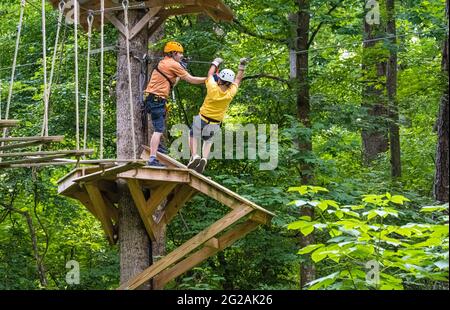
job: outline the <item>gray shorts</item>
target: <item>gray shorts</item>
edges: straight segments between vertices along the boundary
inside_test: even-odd
[[[208,124],[210,123],[204,121],[200,116],[201,115],[195,115],[193,123],[191,127],[190,134],[191,137],[200,138],[201,135],[202,140],[207,141],[208,141],[213,137],[216,132],[220,131],[221,126],[219,125],[221,124]]]

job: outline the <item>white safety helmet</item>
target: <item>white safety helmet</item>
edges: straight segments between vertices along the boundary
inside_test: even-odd
[[[219,74],[219,78],[224,81],[227,82],[233,83],[235,79],[235,74],[232,70],[228,69],[223,69]]]

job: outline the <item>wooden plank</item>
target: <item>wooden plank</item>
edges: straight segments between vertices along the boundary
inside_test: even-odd
[[[139,167],[142,167],[144,164],[140,162],[131,162],[133,163],[128,163],[124,165],[118,166],[104,170],[105,171],[99,171],[79,178],[74,180],[76,182],[91,182],[97,180],[103,179],[109,176],[116,176],[121,173],[130,170],[135,169]]]
[[[64,156],[60,154],[55,154],[57,155],[52,155],[40,157],[23,159],[17,160],[12,160],[8,161],[0,162],[0,167],[6,167],[11,165],[12,164],[25,164],[30,163],[30,164],[34,163],[47,162],[60,157]],[[64,155],[65,156],[81,156],[85,154],[86,154],[86,152],[80,151],[73,151],[73,152],[65,154]]]
[[[196,192],[197,191],[186,185],[181,185],[177,191],[175,192],[173,197],[166,205],[164,215],[160,218],[163,219],[165,224],[169,224],[172,219],[185,204],[195,195]]]
[[[117,175],[118,178],[131,179],[145,180],[156,181],[173,182],[180,183],[189,183],[190,179],[189,171],[187,169],[171,168],[142,167],[135,171],[129,171],[123,172]]]
[[[0,157],[17,157],[32,156],[36,156],[57,155],[70,155],[77,151],[71,150],[62,150],[60,151],[51,151],[31,152],[26,152],[6,153],[0,153]],[[87,150],[82,153],[79,153],[83,155],[85,154],[87,155],[93,153],[93,150]]]
[[[240,219],[253,211],[253,208],[243,205],[238,207],[210,226],[161,259],[145,270],[141,273],[133,277],[121,285],[118,289],[135,289],[171,265],[177,262],[181,259],[213,237],[235,223]]]
[[[60,142],[64,140],[64,136],[50,136],[46,137],[38,136],[31,136],[29,137],[16,137],[0,138],[0,142],[19,142],[38,141],[45,141]]]
[[[219,239],[213,238],[209,240],[217,240],[217,243],[221,245],[218,248],[209,246],[212,242],[208,241],[203,248],[183,260],[172,267],[163,271],[154,278],[153,283],[156,288],[161,289],[171,280],[190,270],[199,264],[220,251],[230,246],[235,242],[257,228],[259,224],[251,221],[247,221],[224,233]],[[216,241],[211,241],[215,243]]]
[[[162,6],[158,7],[154,7],[150,8],[146,15],[135,25],[133,27],[130,32],[130,35],[129,40],[133,39],[148,23],[152,18],[158,14],[162,7]]]
[[[14,127],[18,125],[19,123],[19,121],[17,120],[10,120],[0,119],[0,128],[5,128]]]
[[[189,14],[194,14],[201,13],[205,10],[200,6],[186,6],[186,7],[166,9],[164,13],[167,16],[173,16]]]
[[[0,151],[8,150],[12,149],[23,148],[32,146],[48,144],[54,142],[56,142],[56,140],[52,139],[47,139],[43,138],[43,139],[36,141],[30,141],[18,143],[11,144],[0,146]]]
[[[197,189],[197,187],[201,188],[206,191],[207,187],[199,184],[206,183],[212,186],[211,192],[214,192],[214,189],[220,191],[222,195],[226,195],[230,198],[233,198],[241,202],[249,205],[257,209],[273,216],[276,215],[269,211],[259,206],[247,199],[241,196],[225,187],[210,179],[201,174],[200,174],[193,170],[190,170],[189,172],[191,176],[191,180],[190,184],[192,187]],[[207,195],[209,193],[204,193]]]
[[[172,167],[175,168],[187,169],[187,166],[176,160],[165,154],[158,152],[157,153],[157,158],[160,162],[164,164],[170,168]],[[148,161],[148,160],[150,156],[150,147],[143,145],[142,144],[143,151],[141,155],[141,159]]]
[[[150,197],[147,201],[147,206],[146,211],[149,216],[153,216],[154,212],[157,208],[174,188],[177,186],[177,183],[167,183],[169,184],[159,186],[156,190],[151,191]]]
[[[103,228],[105,231],[109,241],[113,245],[118,237],[114,234],[114,227],[110,218],[107,212],[107,207],[100,191],[94,183],[88,183],[84,185],[91,201],[93,206],[95,207],[95,211],[99,218]]]
[[[157,228],[155,224],[151,215],[149,216],[146,211],[146,201],[141,188],[139,181],[134,179],[127,179],[127,183],[132,197],[138,210],[145,227],[152,241],[156,240],[155,236],[157,232]]]
[[[208,196],[233,209],[234,208],[242,203],[242,201],[229,194],[226,192],[222,191],[215,187],[199,179],[194,177],[189,184],[193,188],[202,193]],[[253,207],[252,205],[248,204],[249,205]]]

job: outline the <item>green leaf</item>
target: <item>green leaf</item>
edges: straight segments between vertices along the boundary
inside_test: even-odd
[[[422,207],[420,211],[422,212],[426,212],[443,211],[448,210],[448,204],[444,205],[434,206],[428,206]]]
[[[314,251],[314,250],[324,246],[324,244],[312,244],[303,248],[298,251],[298,254],[306,254],[311,252]]]
[[[300,230],[301,232],[304,236],[308,236],[310,234],[314,231],[314,227],[311,223],[310,225],[302,227]]]
[[[441,270],[448,269],[449,267],[449,261],[447,261],[441,260],[443,261],[438,261],[433,264],[438,267]]]
[[[326,246],[324,249],[323,247],[318,249],[312,253],[311,258],[315,263],[319,262],[327,257],[328,254],[326,250]]]
[[[394,203],[403,205],[405,201],[410,201],[409,199],[403,196],[399,195],[395,195],[389,198],[388,196],[388,198],[389,200]]]

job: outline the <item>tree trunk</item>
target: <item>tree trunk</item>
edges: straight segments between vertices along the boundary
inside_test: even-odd
[[[151,242],[125,183],[121,180],[118,185],[121,196],[119,203],[119,233],[120,255],[120,282],[123,283],[144,270],[152,263]],[[119,34],[119,46],[117,76],[117,86],[116,90],[117,100],[117,155],[118,159],[129,159],[133,158],[133,151],[131,127],[131,116],[129,102],[127,57],[126,52],[126,38],[121,34]],[[141,70],[141,63],[131,56],[131,81],[133,97],[134,113],[134,121],[136,145],[136,151],[139,157],[140,145],[146,141],[144,127],[141,116],[141,110],[138,104],[140,92],[139,85],[139,74]],[[142,31],[130,41],[130,49],[133,54],[138,53],[142,55],[147,52],[148,38],[147,26]],[[140,10],[128,10],[130,28],[138,22],[144,15],[146,11]],[[150,289],[150,284],[145,284],[140,288],[145,289]],[[123,21],[123,13],[119,13],[119,18]]]
[[[385,88],[384,79],[386,75],[386,63],[387,59],[383,55],[383,42],[375,40],[385,35],[382,23],[382,18],[370,25],[366,19],[366,15],[363,16],[364,30],[363,60],[362,69],[365,82],[363,93],[363,102],[362,106],[367,109],[367,116],[364,122],[364,127],[362,131],[363,153],[364,160],[367,164],[374,160],[379,154],[387,151],[389,147],[388,140],[388,130],[386,124],[387,111],[384,96],[384,90]],[[384,1],[378,1],[381,6]]]
[[[387,90],[389,109],[390,124],[389,129],[389,136],[391,172],[391,177],[396,178],[401,177],[401,154],[400,143],[398,106],[396,97],[397,93],[397,57],[396,32],[395,1],[393,0],[386,0],[387,19],[387,36],[394,36],[391,40],[390,53],[387,68]]]
[[[449,68],[448,52],[449,48],[448,35],[444,41],[442,55],[443,89],[443,93],[440,104],[437,125],[438,141],[436,155],[436,168],[434,184],[434,193],[435,199],[441,202],[449,202],[449,88],[448,84]],[[446,0],[446,15],[448,21],[449,13],[449,0]]]
[[[298,80],[297,107],[297,116],[300,122],[307,128],[311,128],[310,113],[309,88],[308,65],[309,67],[308,58],[309,39],[310,17],[310,4],[309,0],[297,0],[298,10],[296,24],[296,31],[295,35],[296,39],[295,47],[296,51],[296,76]],[[303,288],[305,284],[315,279],[315,266],[309,259],[300,265],[300,287]],[[302,184],[311,184],[313,180],[313,165],[304,162],[299,164]],[[298,147],[300,152],[307,154],[312,153],[312,145],[311,136],[301,141],[298,141]],[[300,246],[303,248],[310,244],[314,243],[314,236],[312,234],[300,237]],[[314,217],[314,210],[311,208],[301,208],[301,216],[307,216]]]

